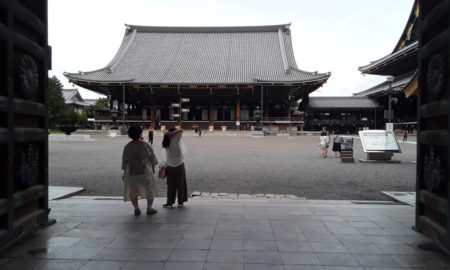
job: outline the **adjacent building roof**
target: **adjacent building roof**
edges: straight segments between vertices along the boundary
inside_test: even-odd
[[[381,83],[366,90],[356,93],[353,94],[353,96],[358,97],[362,97],[369,96],[371,97],[379,95],[384,93],[389,90],[390,87],[392,90],[400,92],[401,91],[413,80],[417,73],[417,69],[415,71],[403,74],[397,77],[395,77],[393,82],[391,83],[387,81],[385,81]]]
[[[372,99],[368,97],[356,97],[350,96],[352,97],[309,97],[309,107],[315,109],[373,109],[380,108],[380,106],[377,102]]]
[[[416,41],[398,51],[371,62],[371,63],[365,66],[358,67],[358,70],[366,74],[389,75],[393,75],[395,76],[403,73],[408,72],[417,68],[417,63],[418,41]]]
[[[331,73],[306,72],[298,68],[294,57],[291,40],[290,23],[281,25],[224,27],[163,27],[126,25],[126,31],[121,45],[117,53],[110,63],[103,68],[89,72],[65,73],[66,77],[73,81],[78,81],[96,83],[123,83],[163,85],[180,85],[243,84],[289,82],[289,83],[324,82],[330,77]]]
[[[79,106],[88,106],[91,104],[86,103],[83,99],[79,93],[77,89],[63,89],[62,92],[66,104],[71,104]]]
[[[389,54],[377,60],[371,62],[367,65],[358,67],[358,70],[365,74],[386,75],[390,75],[397,76],[404,73],[414,71],[417,67],[418,36],[419,20],[419,1],[415,0],[409,17],[402,34],[393,51]]]

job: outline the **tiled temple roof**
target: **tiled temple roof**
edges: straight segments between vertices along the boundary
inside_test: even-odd
[[[174,85],[182,85],[195,84],[200,85],[223,84],[250,84],[267,82],[274,83],[298,83],[319,82],[323,83],[330,77],[331,73],[306,72],[298,68],[294,57],[291,40],[290,23],[281,25],[225,27],[159,27],[127,25],[122,43],[117,53],[110,63],[103,68],[88,72],[64,73],[69,80],[96,83],[120,83]]]
[[[380,105],[378,104],[372,99],[368,97],[355,97],[352,96],[348,97],[309,97],[309,107],[316,109],[371,109],[380,108]]]
[[[375,96],[380,95],[387,91],[391,87],[392,90],[400,92],[401,91],[413,80],[417,73],[417,69],[415,71],[400,75],[400,76],[394,78],[394,80],[391,84],[391,86],[390,86],[388,81],[385,81],[366,90],[356,93],[353,94],[353,96],[358,97],[371,96]]]

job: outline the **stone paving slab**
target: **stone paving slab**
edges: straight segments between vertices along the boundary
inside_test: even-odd
[[[382,193],[390,197],[397,201],[403,202],[412,206],[416,206],[416,192],[411,192],[391,191],[382,191]]]
[[[159,212],[155,215],[134,216],[131,203],[121,201],[121,197],[97,197],[75,196],[66,199],[50,201],[51,212],[50,217],[57,220],[56,224],[47,227],[0,252],[0,269],[206,269],[370,269],[450,269],[450,258],[436,247],[432,241],[411,229],[414,222],[415,209],[407,204],[371,204],[348,201],[302,200],[293,199],[285,201],[271,198],[235,199],[212,198],[190,199],[183,208],[161,208],[166,198],[156,198],[154,206]],[[140,200],[141,208],[145,207],[145,201]]]
[[[85,190],[85,188],[81,187],[76,187],[58,186],[49,186],[49,200],[56,200],[66,198],[72,196],[81,192]]]

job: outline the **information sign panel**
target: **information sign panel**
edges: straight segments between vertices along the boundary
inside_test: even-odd
[[[394,127],[393,123],[386,123],[386,131],[391,132],[393,132],[394,128]]]
[[[359,131],[360,138],[363,146],[364,152],[381,152],[385,151],[394,152],[402,152],[395,137],[394,133],[383,130],[366,130],[364,131]]]

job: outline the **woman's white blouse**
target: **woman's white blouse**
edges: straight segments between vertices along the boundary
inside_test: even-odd
[[[165,149],[166,151],[167,165],[171,167],[175,167],[179,166],[183,163],[183,159],[184,159],[181,147],[181,141],[180,143],[182,133],[180,133],[176,135],[171,139],[169,147]]]

